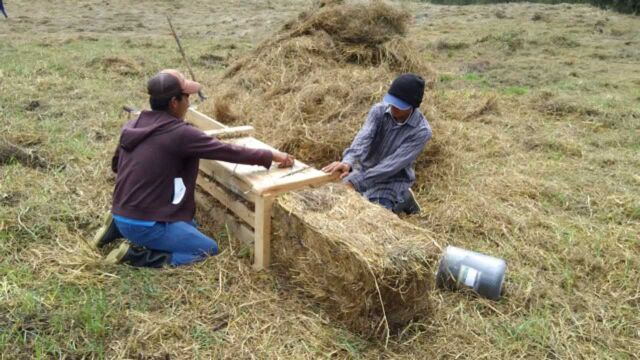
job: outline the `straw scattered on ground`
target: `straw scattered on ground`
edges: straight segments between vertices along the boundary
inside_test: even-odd
[[[429,296],[431,310],[429,320],[412,322],[391,338],[387,349],[346,329],[308,296],[299,296],[280,275],[253,272],[246,248],[225,237],[226,229],[200,218],[204,231],[220,240],[222,255],[184,269],[140,270],[106,264],[84,244],[94,233],[110,203],[113,180],[108,164],[124,119],[121,105],[148,106],[144,85],[148,77],[164,67],[175,67],[187,72],[165,22],[164,13],[176,14],[174,21],[190,59],[223,57],[224,63],[194,61],[194,72],[207,86],[207,94],[217,96],[226,68],[303,10],[309,15],[308,1],[161,2],[112,0],[83,2],[31,0],[28,6],[10,6],[10,20],[0,19],[0,129],[9,141],[65,168],[44,171],[13,161],[0,166],[0,347],[5,358],[253,358],[497,358],[636,358],[640,350],[638,336],[640,187],[638,145],[639,19],[583,5],[514,3],[477,6],[436,6],[421,2],[400,2],[412,14],[404,38],[437,75],[422,107],[434,130],[434,136],[417,165],[418,181],[415,188],[423,213],[403,219],[430,232],[440,241],[505,258],[509,264],[505,297],[496,303],[462,292],[434,291]],[[352,115],[327,130],[335,137],[315,160],[335,159],[362,122],[370,105],[378,101],[394,74],[379,76],[348,62],[353,71],[330,73],[362,81],[344,86],[344,101],[325,95]],[[291,130],[313,139],[316,134],[303,130],[316,125],[292,104],[282,101],[280,110],[296,118]],[[247,119],[253,98],[228,102],[238,124],[262,120],[258,110]],[[124,58],[139,66],[139,75],[121,75],[99,59]],[[270,131],[266,121],[258,136]],[[307,93],[304,86],[292,92]],[[323,80],[311,72],[311,80]]]

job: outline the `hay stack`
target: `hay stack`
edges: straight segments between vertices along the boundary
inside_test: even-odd
[[[274,262],[273,267],[306,295],[314,299],[330,317],[350,329],[366,336],[379,336],[387,334],[387,324],[391,334],[417,317],[423,317],[428,314],[429,306],[428,292],[433,288],[434,263],[441,250],[429,233],[406,222],[379,206],[373,205],[357,193],[337,183],[317,189],[311,189],[290,193],[280,197],[274,209],[272,251]]]
[[[380,101],[390,82],[397,74],[410,71],[421,74],[428,79],[433,77],[433,73],[421,60],[414,46],[403,38],[412,15],[380,2],[365,4],[345,4],[333,1],[324,1],[310,13],[302,13],[297,19],[286,24],[283,29],[246,56],[233,63],[219,81],[212,85],[216,92],[213,104],[205,103],[199,109],[228,124],[249,124],[254,126],[261,139],[280,149],[291,153],[315,166],[323,166],[327,161],[339,159],[342,152],[362,124],[371,105]]]
[[[379,2],[364,4],[344,4],[340,1],[321,1],[319,7],[286,24],[279,33],[233,64],[215,85],[214,105],[204,104],[199,109],[228,124],[252,124],[260,139],[315,166],[321,166],[338,159],[364,121],[371,106],[380,101],[390,82],[400,72],[416,72],[428,79],[434,75],[421,60],[413,46],[403,38],[411,15]],[[275,205],[272,250],[274,267],[326,310],[328,315],[352,330],[367,336],[388,334],[417,316],[425,315],[429,307],[427,293],[431,286],[435,259],[441,252],[428,233],[401,220],[391,213],[338,185],[284,195]]]

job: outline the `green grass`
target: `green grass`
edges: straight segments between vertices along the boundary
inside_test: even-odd
[[[454,78],[452,75],[448,74],[442,74],[438,76],[438,81],[442,83],[450,82],[455,79]]]
[[[527,94],[530,90],[526,87],[517,86],[513,86],[511,87],[503,88],[502,93],[506,95],[510,95],[519,96]]]
[[[186,70],[161,17],[148,13],[149,2],[128,3],[118,0],[108,8],[95,0],[92,11],[69,1],[53,9],[49,2],[37,0],[33,9],[11,9],[12,23],[0,19],[0,135],[42,155],[55,167],[41,171],[15,163],[0,165],[0,351],[5,358],[247,358],[572,358],[634,358],[640,351],[637,340],[638,229],[640,225],[640,146],[637,53],[620,51],[640,37],[638,19],[583,6],[500,5],[505,17],[497,18],[495,5],[461,8],[402,2],[417,17],[407,34],[438,74],[433,89],[427,90],[424,108],[435,135],[417,165],[419,199],[426,213],[406,220],[430,230],[441,241],[502,257],[509,262],[505,298],[492,303],[465,293],[434,291],[434,314],[410,325],[400,336],[392,337],[388,348],[335,326],[321,310],[275,274],[252,272],[246,248],[236,247],[232,253],[224,230],[203,220],[207,232],[217,237],[224,253],[205,263],[183,269],[139,270],[105,264],[84,243],[97,228],[101,214],[108,208],[113,184],[109,161],[125,118],[121,105],[146,106],[144,83],[149,75],[166,66]],[[272,10],[259,3],[229,3],[213,6],[190,0],[175,6],[192,15],[178,22],[183,43],[210,96],[216,96],[216,78],[234,58],[247,52],[308,4],[304,2],[271,1]],[[150,14],[145,28],[123,33],[105,30],[127,22],[114,9],[128,15]],[[164,10],[174,10],[172,2],[153,3]],[[544,21],[530,20],[534,11],[543,14]],[[603,22],[603,33],[593,30],[598,20]],[[226,315],[229,324],[213,330]]]
[[[465,73],[462,78],[466,81],[472,81],[470,82],[476,81],[480,81],[482,78],[483,77],[479,74],[472,72],[468,72],[470,73]]]
[[[13,294],[11,302],[15,304],[8,315],[15,320],[11,326],[4,329],[1,345],[5,353],[9,354],[17,349],[28,348],[32,349],[36,357],[56,354],[75,353],[96,354],[104,357],[105,347],[105,340],[110,330],[108,302],[103,291],[96,289],[84,289],[76,287],[62,287],[61,283],[51,287],[47,284],[43,284],[34,288],[21,290]],[[76,342],[68,338],[69,333],[80,333],[85,334],[85,338]],[[42,326],[47,323],[47,327]]]

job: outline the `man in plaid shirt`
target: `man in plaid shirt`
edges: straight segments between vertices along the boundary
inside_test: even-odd
[[[359,192],[369,200],[397,213],[411,214],[421,212],[410,188],[416,180],[413,164],[433,134],[429,124],[419,108],[423,98],[425,81],[419,76],[414,74],[403,74],[394,80],[382,103],[373,105],[364,124],[349,147],[344,151],[342,161],[334,162],[323,168],[325,172],[332,173],[339,172],[344,183]]]

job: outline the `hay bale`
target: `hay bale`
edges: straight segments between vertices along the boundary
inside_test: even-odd
[[[383,208],[370,203],[358,194],[339,184],[333,184],[317,189],[308,189],[280,196],[274,208],[272,248],[273,268],[324,309],[329,317],[363,336],[383,336],[387,334],[387,324],[391,334],[400,329],[413,319],[428,316],[430,305],[428,294],[433,287],[434,265],[442,250],[429,232],[409,224]]]

